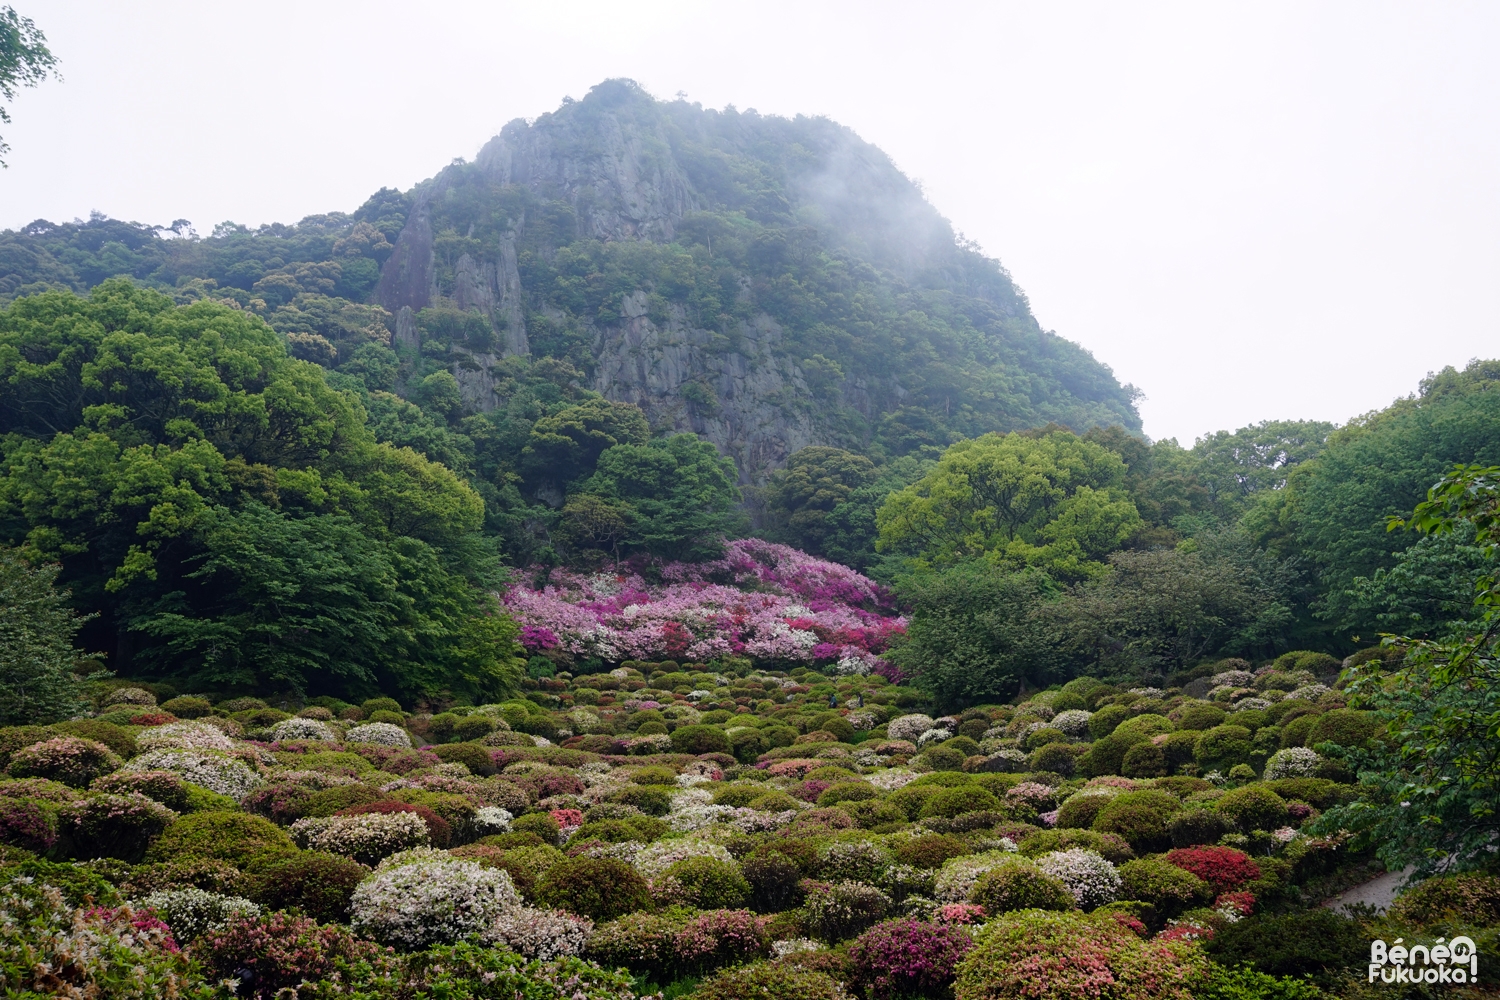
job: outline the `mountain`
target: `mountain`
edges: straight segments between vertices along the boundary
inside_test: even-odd
[[[82,291],[116,274],[173,291],[181,302],[203,297],[233,300],[287,335],[293,353],[335,369],[368,371],[370,342],[395,349],[401,366],[389,388],[418,400],[427,375],[449,370],[468,413],[501,410],[537,372],[642,408],[655,430],[695,431],[735,460],[742,482],[758,482],[800,447],[827,443],[882,459],[944,446],[960,437],[1058,423],[1077,429],[1116,425],[1140,434],[1134,392],[1080,346],[1042,329],[1004,268],[961,239],[883,152],[825,117],[784,118],[654,99],[630,80],[609,80],[533,121],[512,121],[469,162],[457,161],[407,192],[381,190],[353,214],[335,213],[253,230],[225,222],[200,239],[181,221],[171,230],[103,218],[59,225],[42,221],[0,236],[0,302],[52,286]]]

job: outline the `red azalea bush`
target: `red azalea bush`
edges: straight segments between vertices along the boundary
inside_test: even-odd
[[[770,951],[770,938],[766,928],[766,920],[746,910],[721,910],[706,911],[692,918],[676,935],[675,946],[677,960],[684,968],[705,972],[725,965],[736,964],[765,956]]]
[[[211,972],[212,979],[240,978],[244,969],[252,974],[242,979],[239,995],[270,999],[283,989],[294,989],[305,980],[315,982],[333,972],[340,961],[375,960],[382,950],[373,942],[357,939],[346,927],[320,924],[310,918],[278,912],[253,917],[237,916],[220,928],[206,932],[192,945],[192,954]]]
[[[1261,869],[1248,854],[1233,848],[1221,846],[1205,846],[1201,847],[1174,849],[1164,856],[1167,862],[1191,873],[1209,883],[1217,893],[1226,893],[1261,876]]]
[[[413,813],[419,816],[427,826],[429,839],[433,846],[446,849],[451,840],[451,825],[431,809],[426,806],[401,802],[379,801],[350,807],[339,810],[336,815],[346,816],[350,815],[375,814]]]
[[[571,808],[552,809],[549,813],[558,824],[560,828],[575,827],[583,826],[583,815],[580,810]]]
[[[953,982],[956,966],[965,954],[974,947],[974,940],[966,930],[953,924],[929,923],[907,918],[883,922],[866,931],[848,949],[855,972],[854,980],[874,996],[884,997],[907,994],[922,996],[937,996]]]

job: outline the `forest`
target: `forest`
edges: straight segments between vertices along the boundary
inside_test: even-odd
[[[1471,996],[1492,995],[1500,953],[1496,514],[1500,499],[1500,360],[1431,372],[1405,397],[1342,424],[1274,419],[1182,443],[1145,437],[1130,388],[1080,347],[1042,329],[1002,266],[956,234],[884,156],[827,119],[785,119],[654,100],[628,81],[609,81],[413,188],[291,225],[150,226],[96,217],[0,233],[0,909],[0,984],[13,997],[926,997],[1311,998],[1375,996],[1382,984],[1369,941],[1416,941]],[[1404,891],[1378,912],[1320,905],[1389,871]]]

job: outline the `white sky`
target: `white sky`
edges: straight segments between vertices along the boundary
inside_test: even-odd
[[[379,186],[408,188],[457,156],[468,158],[509,119],[539,115],[609,76],[632,76],[657,95],[782,114],[828,114],[886,150],[949,219],[1008,266],[1044,326],[1081,343],[1148,394],[1142,408],[1148,435],[1182,440],[1268,418],[1347,419],[1410,392],[1427,370],[1499,353],[1500,5],[1471,3],[821,3],[315,2],[201,3],[8,0],[45,30],[66,80],[22,93],[12,105],[10,169],[0,173],[0,228],[102,213],[161,225],[185,216],[203,233],[225,218],[253,225],[356,207]]]

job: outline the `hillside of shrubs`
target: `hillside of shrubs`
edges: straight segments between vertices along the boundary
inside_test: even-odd
[[[1319,819],[1357,797],[1347,757],[1381,738],[1375,714],[1347,707],[1338,662],[1323,653],[1289,653],[1263,665],[1229,659],[1182,688],[1125,688],[1090,678],[935,718],[921,692],[854,661],[839,669],[774,669],[732,654],[709,662],[631,659],[598,670],[558,649],[531,660],[523,698],[475,706],[402,705],[392,698],[294,703],[205,696],[119,680],[95,681],[90,712],[66,723],[0,728],[1,972],[5,996],[757,998],[1015,997],[1208,998],[1364,996],[1369,940],[1464,935],[1478,943],[1481,992],[1494,984],[1500,879],[1481,873],[1435,876],[1404,892],[1386,914],[1333,911],[1318,904],[1383,869]]]

